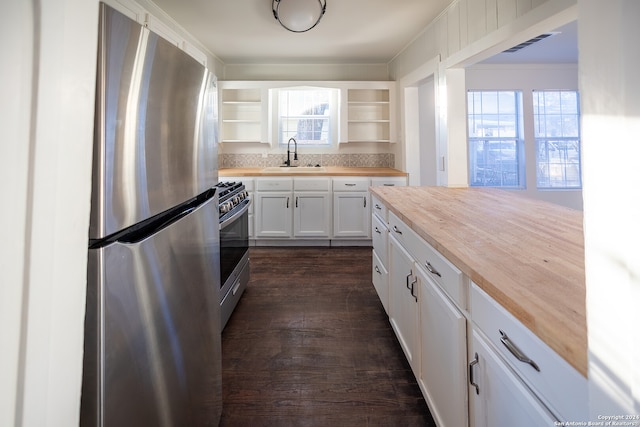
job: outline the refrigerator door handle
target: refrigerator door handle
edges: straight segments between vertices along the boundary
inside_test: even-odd
[[[165,228],[169,226],[195,210],[200,206],[216,196],[217,192],[217,187],[212,187],[199,195],[185,202],[152,217],[144,221],[124,229],[102,239],[94,239],[89,241],[89,249],[98,249],[109,245],[116,242],[123,243],[137,243]]]

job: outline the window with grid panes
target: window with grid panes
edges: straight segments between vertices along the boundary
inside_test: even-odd
[[[525,183],[524,174],[523,136],[522,117],[522,93],[518,91],[469,91],[467,100],[470,186],[523,188]]]
[[[580,117],[578,92],[565,90],[555,91],[542,90],[533,92],[534,126],[534,132],[536,144],[537,185],[538,189],[581,189]]]
[[[337,116],[338,90],[327,88],[293,88],[291,89],[279,89],[278,94],[278,123],[279,145],[287,145],[290,138],[294,138],[299,146],[332,146],[334,137],[332,131]]]

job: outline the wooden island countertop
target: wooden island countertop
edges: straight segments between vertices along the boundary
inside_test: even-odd
[[[264,167],[223,168],[219,170],[219,177],[230,176],[234,177],[251,176],[271,177],[278,176],[368,176],[379,177],[397,176],[406,177],[407,173],[393,168],[383,167],[355,167],[333,166],[327,166],[317,171],[296,172],[296,167],[288,168],[282,168],[282,172],[266,172]]]
[[[370,191],[379,197],[384,204],[419,235],[430,244],[585,377],[587,377],[587,335],[585,297],[584,246],[582,212],[535,200],[504,190],[471,188],[421,187],[371,187]]]

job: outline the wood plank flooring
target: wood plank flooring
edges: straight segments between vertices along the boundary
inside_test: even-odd
[[[251,282],[222,334],[223,380],[223,410],[220,426],[332,426],[435,426],[423,397],[371,283],[371,248],[251,248]]]

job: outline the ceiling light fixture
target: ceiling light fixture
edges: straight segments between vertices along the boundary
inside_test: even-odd
[[[290,31],[299,33],[308,31],[316,26],[324,14],[326,9],[326,0],[272,0],[272,8],[275,19],[286,29]]]

